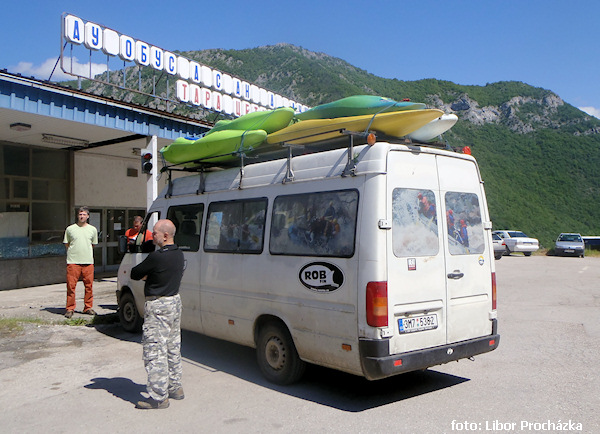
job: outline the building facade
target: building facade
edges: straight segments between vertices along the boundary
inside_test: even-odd
[[[166,184],[166,175],[161,177],[157,162],[157,150],[179,137],[200,135],[210,129],[207,124],[164,112],[92,95],[46,82],[0,71],[0,276],[0,290],[65,282],[65,249],[62,243],[65,227],[76,221],[76,209],[85,205],[91,209],[90,223],[98,228],[99,242],[94,251],[96,273],[115,271],[119,264],[118,239],[131,226],[134,215],[143,215],[153,195]],[[151,175],[141,172],[140,151],[145,149],[152,151],[155,164]]]

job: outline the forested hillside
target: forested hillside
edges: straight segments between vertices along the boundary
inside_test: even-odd
[[[473,154],[478,160],[485,183],[491,216],[496,229],[520,229],[539,239],[544,247],[550,248],[559,232],[571,231],[589,235],[600,235],[600,121],[565,103],[551,91],[518,82],[502,82],[479,86],[465,86],[433,79],[406,81],[377,77],[346,62],[321,53],[314,53],[295,46],[280,45],[244,50],[209,50],[182,54],[312,106],[355,94],[372,94],[385,96],[398,100],[409,98],[459,115],[459,123],[444,136],[452,147],[470,146]]]
[[[468,145],[478,160],[485,183],[491,215],[495,229],[519,229],[539,239],[544,247],[550,248],[559,232],[579,232],[583,235],[600,235],[600,121],[566,103],[550,90],[535,87],[519,82],[501,82],[478,86],[466,86],[434,79],[407,81],[381,78],[355,67],[340,59],[287,44],[244,50],[209,50],[181,53],[185,56],[273,91],[307,105],[313,106],[356,94],[374,94],[398,100],[406,98],[459,115],[460,121],[444,138],[452,147],[459,148]],[[89,91],[115,94],[118,90],[110,90],[88,82]],[[146,98],[141,103],[165,109],[163,102]],[[190,108],[178,108],[174,110],[196,117],[203,117],[204,113],[192,113]],[[166,94],[165,81],[156,83],[157,94]],[[114,79],[122,82],[122,76]]]

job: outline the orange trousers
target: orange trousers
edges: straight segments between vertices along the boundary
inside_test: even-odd
[[[87,265],[71,264],[67,264],[67,292],[66,311],[75,310],[76,304],[76,285],[80,278],[82,279],[85,287],[84,304],[84,311],[93,308],[93,291],[94,265],[92,264]]]

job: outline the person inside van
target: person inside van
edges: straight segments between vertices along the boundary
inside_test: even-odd
[[[133,224],[132,228],[128,229],[125,234],[127,238],[128,244],[135,244],[141,228],[143,223],[143,218],[140,216],[135,216],[133,220]],[[152,233],[148,230],[146,230],[144,239],[139,242],[152,240]]]

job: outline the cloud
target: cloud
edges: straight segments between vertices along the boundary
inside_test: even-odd
[[[595,117],[600,118],[600,110],[599,108],[591,107],[579,107],[579,109],[585,112],[590,115]]]
[[[35,65],[30,62],[19,62],[16,67],[10,68],[11,72],[22,74],[24,76],[32,76],[38,79],[49,80],[52,73],[51,81],[55,81],[72,80],[76,78],[63,72],[60,65],[55,58],[50,58],[39,65]],[[86,77],[90,76],[90,62],[84,64],[80,63],[76,57],[73,57],[72,69],[73,73]],[[106,71],[106,64],[91,63],[91,68],[92,76],[102,73]],[[65,57],[63,61],[64,68],[71,69],[71,57]]]

